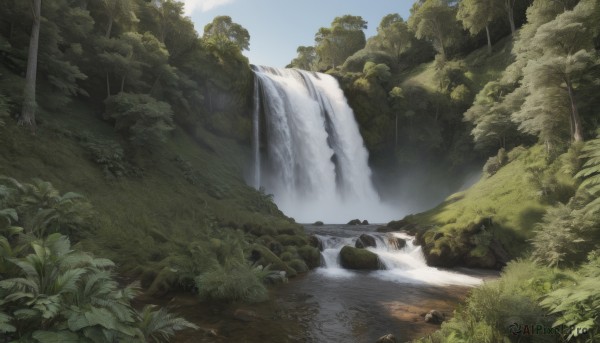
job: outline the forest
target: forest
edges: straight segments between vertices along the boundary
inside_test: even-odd
[[[216,16],[200,33],[177,0],[2,0],[0,12],[0,338],[8,342],[169,342],[185,331],[209,337],[211,332],[160,303],[173,294],[192,294],[200,304],[260,304],[273,297],[271,291],[321,265],[320,243],[277,207],[271,193],[247,185],[245,176],[251,161],[254,72],[243,52],[249,49],[251,33],[228,16]],[[337,79],[353,111],[369,157],[374,182],[383,199],[394,199],[400,191],[395,182],[419,172],[410,196],[446,187],[454,193],[433,204],[423,199],[420,212],[399,216],[384,227],[414,234],[430,266],[498,269],[501,277],[478,286],[437,330],[414,342],[594,342],[600,340],[600,30],[600,0],[416,0],[407,19],[393,13],[382,18],[373,37],[364,36],[369,23],[355,15],[338,16],[316,32],[313,46],[299,46],[288,68],[328,74]],[[552,333],[515,335],[508,327],[514,323]],[[478,181],[459,191],[464,175],[477,167]]]

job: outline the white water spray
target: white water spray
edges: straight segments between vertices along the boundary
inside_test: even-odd
[[[386,281],[401,283],[411,283],[436,285],[441,286],[452,285],[475,286],[480,284],[483,280],[471,276],[427,266],[421,247],[414,243],[414,237],[401,233],[392,233],[386,234],[370,233],[376,240],[376,247],[366,248],[379,256],[380,262],[385,269],[373,272],[373,276]],[[347,245],[354,246],[358,237],[344,238],[327,235],[315,235],[320,241],[323,247],[322,255],[323,266],[316,270],[326,276],[337,278],[348,278],[359,275],[351,271],[342,268],[339,263],[338,256],[342,248]],[[400,238],[406,240],[406,245],[399,250],[393,238]]]
[[[255,183],[274,195],[274,200],[283,212],[301,222],[307,223],[319,220],[331,223],[343,223],[355,218],[367,219],[371,222],[386,222],[400,216],[382,203],[371,182],[371,171],[368,164],[368,152],[365,147],[353,114],[337,81],[329,75],[292,69],[280,69],[264,67],[253,67],[256,76],[255,105],[254,126],[255,152],[255,177],[261,177]],[[266,134],[266,162],[261,165],[258,150],[260,136],[258,132],[261,108],[264,115]],[[259,87],[261,92],[259,100],[258,91]]]

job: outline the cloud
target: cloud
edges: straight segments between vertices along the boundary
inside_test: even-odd
[[[206,12],[218,7],[228,4],[233,2],[235,0],[183,0],[185,7],[185,15],[189,16],[193,14],[195,11],[199,10],[202,12]]]

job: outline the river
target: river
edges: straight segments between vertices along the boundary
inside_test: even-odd
[[[430,334],[440,326],[424,322],[424,314],[434,309],[450,317],[457,306],[474,286],[487,279],[496,278],[497,272],[462,269],[458,271],[441,270],[426,266],[419,247],[413,244],[411,237],[403,234],[392,234],[407,239],[407,246],[399,250],[384,243],[389,234],[375,233],[377,225],[352,226],[342,225],[329,225],[321,226],[305,225],[307,233],[317,235],[324,245],[323,258],[328,264],[271,289],[271,300],[260,304],[247,304],[199,303],[193,295],[179,295],[170,303],[177,306],[176,311],[195,323],[200,323],[203,330],[179,334],[175,342],[205,342],[274,343],[299,342],[332,343],[346,342],[369,343],[388,333],[394,334],[400,343]],[[378,254],[388,269],[379,271],[350,271],[339,268],[335,260],[330,258],[344,244],[351,244],[363,232],[377,237],[378,248],[368,248]]]

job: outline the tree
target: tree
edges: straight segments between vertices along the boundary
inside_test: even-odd
[[[377,29],[377,35],[367,41],[367,46],[369,49],[385,51],[386,52],[395,59],[397,64],[401,63],[402,54],[409,50],[413,46],[414,35],[409,31],[407,23],[402,18],[399,14],[387,14],[381,21]]]
[[[593,45],[593,36],[592,25],[595,5],[593,1],[583,1],[572,10],[562,13],[552,21],[540,26],[530,43],[542,50],[542,56],[536,60],[529,61],[524,71],[523,85],[527,87],[530,94],[521,113],[517,114],[516,118],[526,118],[519,126],[524,129],[537,130],[533,127],[525,127],[537,121],[532,119],[538,116],[543,116],[549,120],[549,116],[558,117],[552,121],[557,122],[559,117],[567,119],[572,141],[578,142],[583,140],[583,133],[582,122],[578,109],[576,93],[576,86],[591,67],[599,63]],[[531,106],[537,107],[543,111],[535,111]]]
[[[142,7],[139,15],[141,32],[151,31],[158,40],[165,45],[169,52],[169,60],[171,63],[181,56],[182,54],[191,49],[197,44],[198,35],[194,28],[194,24],[189,17],[184,17],[184,3],[172,0],[157,0],[146,4]]]
[[[166,140],[166,134],[173,129],[173,113],[170,104],[155,99],[147,95],[143,94],[120,93],[117,95],[109,97],[105,100],[106,109],[105,118],[115,120],[115,129],[124,133],[130,140],[139,145],[150,144]]]
[[[347,58],[356,52],[365,47],[366,39],[363,30],[367,28],[367,22],[363,20],[360,16],[345,15],[334,19],[330,28],[320,28],[315,37],[316,47],[316,51],[322,64],[322,68],[334,67],[342,65]]]
[[[415,3],[411,9],[411,15],[408,21],[408,26],[415,34],[418,39],[426,38],[432,40],[435,48],[445,59],[447,48],[456,40],[457,26],[455,9],[450,6],[446,0],[423,0]]]
[[[36,87],[37,65],[41,16],[41,0],[33,0],[32,5],[33,23],[30,38],[27,66],[26,81],[24,93],[24,99],[22,113],[18,123],[28,125],[35,127],[36,96]]]
[[[516,29],[514,17],[514,8],[516,0],[499,0],[503,2],[505,12],[507,16],[509,24],[511,29],[511,32],[514,36]]]
[[[229,45],[233,45],[239,50],[249,50],[249,44],[250,36],[247,30],[240,25],[232,21],[231,17],[227,16],[218,16],[213,19],[213,21],[204,27],[204,32],[203,39],[208,42],[215,45],[220,50],[225,50]]]
[[[457,15],[457,19],[463,23],[463,27],[468,30],[473,36],[485,29],[487,38],[488,48],[488,53],[492,54],[492,44],[490,34],[489,26],[499,15],[502,9],[497,1],[483,0],[464,0],[459,2]]]
[[[129,23],[136,22],[137,18],[135,14],[137,7],[133,0],[101,0],[100,4],[107,18],[105,37],[110,38],[112,33],[113,25],[115,21],[121,21],[124,23]]]
[[[470,122],[474,125],[471,134],[475,143],[475,147],[479,149],[488,149],[491,151],[495,151],[500,148],[507,148],[507,140],[516,136],[517,132],[516,125],[511,119],[511,113],[521,107],[522,102],[515,103],[521,90],[511,93],[512,87],[496,81],[492,81],[487,84],[484,87],[477,95],[473,104],[464,114],[464,120]]]
[[[297,57],[292,60],[288,67],[295,68],[312,71],[316,70],[317,68],[318,57],[317,56],[315,47],[311,46],[299,46],[297,49]]]

